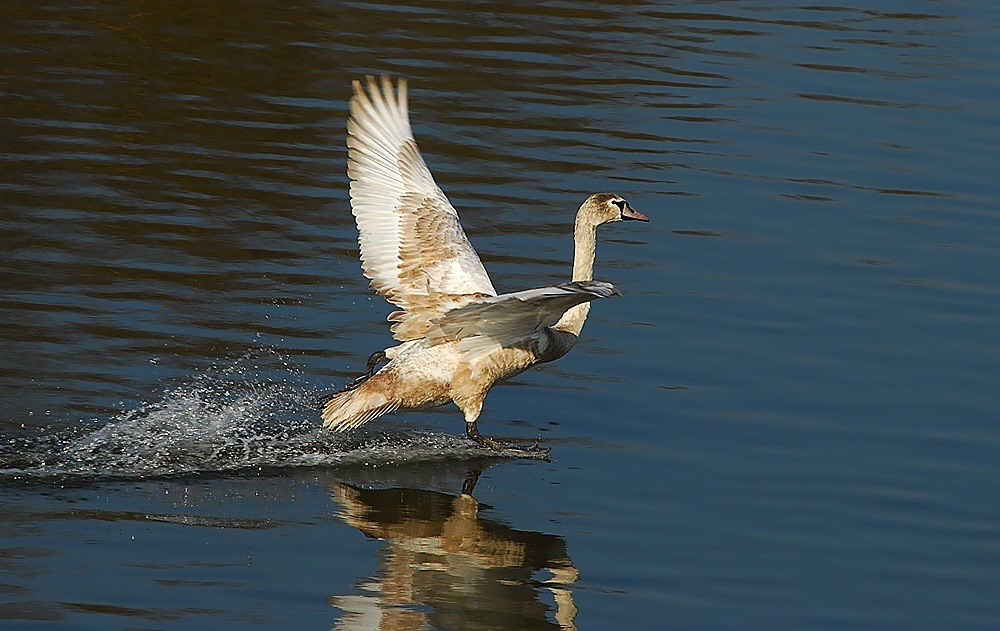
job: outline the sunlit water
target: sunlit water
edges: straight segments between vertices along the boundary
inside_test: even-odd
[[[841,628],[995,628],[1000,626],[1000,475],[1000,225],[999,221],[1000,6],[990,2],[803,3],[734,1],[682,3],[176,3],[157,5],[12,2],[0,7],[0,392],[0,627],[57,623],[70,628]],[[467,444],[454,408],[388,417],[349,435],[321,431],[316,404],[358,374],[370,352],[388,345],[387,302],[371,295],[360,270],[346,187],[344,129],[351,80],[378,71],[408,76],[416,139],[501,292],[569,279],[573,212],[591,191],[622,192],[652,223],[606,226],[600,231],[596,277],[616,284],[625,296],[597,302],[573,353],[491,392],[481,420],[482,431],[552,448],[552,462],[498,460]]]

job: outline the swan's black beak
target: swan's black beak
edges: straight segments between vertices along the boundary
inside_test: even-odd
[[[626,205],[621,214],[623,220],[636,220],[644,222],[648,222],[649,218],[633,209],[628,205]]]

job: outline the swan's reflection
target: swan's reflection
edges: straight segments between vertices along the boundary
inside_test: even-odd
[[[335,628],[400,630],[433,628],[446,629],[575,629],[576,608],[569,587],[579,576],[566,552],[565,540],[556,535],[516,530],[480,515],[484,507],[471,494],[481,470],[475,470],[468,475],[460,496],[435,491],[403,488],[365,489],[339,482],[332,485],[334,498],[340,506],[342,519],[368,536],[389,542],[378,554],[379,566],[374,576],[358,582],[363,594],[331,597],[330,603],[345,611]]]

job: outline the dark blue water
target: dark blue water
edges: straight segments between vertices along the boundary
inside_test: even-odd
[[[157,5],[12,2],[0,9],[0,392],[0,627],[131,628],[551,629],[684,628],[1000,628],[1000,390],[1000,61],[1000,7],[985,0],[802,4],[770,1],[667,3],[256,3]],[[413,130],[500,292],[569,280],[575,208],[593,191],[617,191],[653,221],[602,227],[595,276],[616,284],[625,296],[596,303],[576,350],[491,392],[480,420],[482,431],[552,448],[552,462],[496,460],[467,444],[454,407],[386,417],[349,435],[321,431],[316,400],[357,376],[370,352],[388,346],[387,303],[370,293],[360,270],[345,171],[345,120],[351,80],[380,71],[409,77]]]

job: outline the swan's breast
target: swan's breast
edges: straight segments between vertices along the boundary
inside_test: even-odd
[[[498,382],[512,378],[539,363],[549,349],[550,341],[545,335],[539,335],[521,340],[515,344],[497,349],[485,355],[476,357],[467,364],[469,378],[487,390]]]

